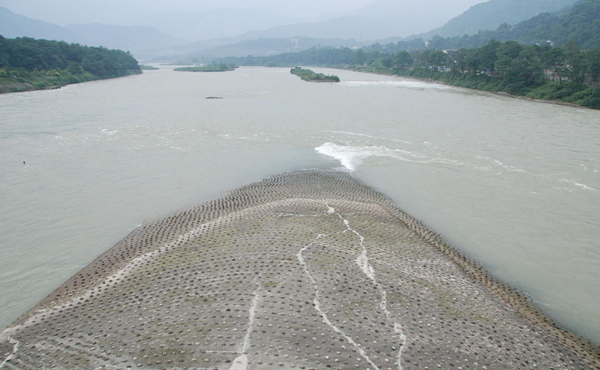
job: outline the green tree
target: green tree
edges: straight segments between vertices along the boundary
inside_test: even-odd
[[[544,67],[552,72],[552,81],[555,82],[555,77],[558,77],[559,84],[562,84],[562,80],[566,72],[566,57],[563,49],[559,48],[554,48],[547,46],[543,51],[542,56],[542,60]]]
[[[429,67],[436,71],[445,70],[449,66],[451,66],[450,59],[447,53],[441,50],[432,50],[429,54],[429,59],[428,61]]]
[[[467,60],[468,50],[463,48],[460,49],[456,51],[456,63],[455,67],[462,73],[466,72],[467,66]]]
[[[385,55],[379,60],[381,60],[381,64],[387,68],[391,68],[393,65],[395,61],[392,55]]]
[[[409,52],[405,50],[401,50],[396,54],[395,58],[395,62],[398,67],[398,68],[403,69],[409,68],[414,62],[414,60],[412,56]]]
[[[479,49],[478,54],[480,65],[482,67],[486,70],[492,75],[494,75],[496,68],[496,62],[498,58],[497,55],[497,49],[503,44],[500,42],[492,39],[489,43]]]
[[[583,83],[585,80],[585,71],[586,63],[585,56],[583,52],[579,46],[572,39],[565,43],[562,47],[564,51],[566,58],[566,74],[569,79],[573,82],[578,83]]]
[[[596,48],[586,52],[587,76],[586,83],[590,85],[597,85],[600,81],[600,48]]]

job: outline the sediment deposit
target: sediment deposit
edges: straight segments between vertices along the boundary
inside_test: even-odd
[[[233,191],[222,197],[138,228],[28,312],[0,334],[0,368],[113,369],[330,369],[599,369],[596,348],[559,329],[519,293],[499,283],[419,223],[396,208],[389,199],[354,180],[349,174],[335,171],[293,171]]]

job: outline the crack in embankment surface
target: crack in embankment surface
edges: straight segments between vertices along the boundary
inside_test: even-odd
[[[254,292],[254,297],[251,306],[249,310],[249,321],[246,335],[245,336],[241,351],[239,356],[234,360],[230,370],[246,370],[248,365],[247,352],[250,346],[250,342],[251,336],[254,326],[254,321],[258,305],[261,299],[262,286],[259,280],[262,276],[257,276],[254,281],[258,288]]]
[[[312,242],[304,247],[298,252],[297,257],[298,260],[303,267],[306,274],[309,278],[312,283],[315,290],[315,296],[313,300],[314,305],[315,309],[320,315],[323,319],[323,322],[329,326],[333,331],[342,336],[360,353],[362,357],[366,360],[377,370],[380,370],[372,361],[367,355],[366,353],[356,342],[337,327],[329,320],[325,312],[321,310],[320,306],[319,295],[319,288],[316,282],[313,277],[310,273],[302,255],[302,253],[312,246],[320,239],[327,236],[323,234],[319,234]]]
[[[362,253],[357,257],[356,262],[365,275],[374,283],[381,295],[381,300],[379,306],[384,312],[388,320],[394,324],[394,331],[400,339],[400,346],[397,358],[398,369],[402,370],[401,359],[403,349],[407,339],[402,329],[402,325],[393,319],[391,313],[387,308],[387,291],[378,282],[375,275],[375,271],[371,264],[370,264],[366,247],[364,243],[366,239],[357,231],[350,227],[350,222],[346,219],[338,212],[336,212],[334,208],[329,206],[325,200],[325,203],[328,208],[328,213],[331,214],[335,213],[343,222],[347,229],[344,232],[350,231],[359,237],[360,245],[362,248]]]

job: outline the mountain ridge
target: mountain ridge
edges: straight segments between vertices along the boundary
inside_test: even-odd
[[[13,12],[6,8],[0,6],[0,34],[6,38],[28,37],[39,39],[62,41],[96,47],[101,46],[111,49],[118,49],[127,50],[135,53],[149,48],[153,49],[171,46],[184,46],[189,42],[165,34],[153,28],[144,26],[117,26],[100,24],[70,25],[64,27],[26,17]]]
[[[283,16],[278,13],[259,9],[244,9],[219,8],[200,13],[173,12],[143,17],[135,21],[136,25],[153,27],[165,34],[184,39],[191,42],[204,41],[214,39],[219,39],[237,36],[251,30],[264,30],[283,25],[295,23],[296,21]]]
[[[29,18],[13,12],[5,7],[0,7],[0,34],[7,38],[25,37],[41,38],[53,40],[58,40],[68,42],[80,42],[79,36],[64,28],[54,24]]]
[[[471,35],[478,33],[481,30],[494,30],[504,23],[511,25],[524,21],[543,13],[551,13],[572,6],[580,0],[490,0],[485,2],[474,5],[462,14],[452,19],[442,26],[425,33],[411,35],[408,39],[420,38],[429,39],[436,35],[443,37],[463,36],[464,34]]]

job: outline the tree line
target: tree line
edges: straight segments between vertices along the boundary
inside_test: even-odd
[[[287,53],[274,56],[262,57],[227,58],[223,59],[245,65],[286,66],[293,65],[354,66],[363,66],[375,69],[379,68],[397,69],[420,68],[442,72],[455,71],[480,75],[485,74],[503,79],[507,83],[529,84],[549,79],[554,82],[573,82],[590,85],[598,85],[600,76],[600,47],[585,51],[572,41],[565,43],[562,47],[556,48],[549,45],[526,45],[513,41],[502,42],[494,40],[479,48],[451,50],[428,49],[412,51],[404,50],[392,53],[389,48],[378,47],[377,44],[367,49],[333,48],[314,48],[298,53]]]
[[[446,51],[431,49],[410,53],[401,51],[397,53],[392,70],[399,75],[435,79],[454,85],[489,91],[502,92],[533,98],[568,102],[600,109],[600,47],[585,51],[573,41],[569,41],[559,48],[536,45],[524,45],[514,41],[501,42],[493,40],[483,47],[471,49],[462,48],[454,51]],[[375,70],[380,69],[375,61]]]
[[[314,48],[298,53],[289,53],[266,57],[227,58],[229,62],[247,65],[280,66],[305,65],[339,67],[378,73],[440,80],[450,84],[489,91],[504,91],[512,94],[551,100],[560,100],[600,108],[600,47],[585,51],[572,40],[559,47],[553,47],[549,45],[527,45],[514,41],[502,42],[493,40],[481,47],[468,49],[444,50],[426,48],[412,51],[405,50],[395,51],[396,47],[375,44],[368,48],[353,49],[347,48]]]
[[[411,56],[403,52],[398,53],[394,62],[396,66],[405,67],[409,65],[412,57],[412,65],[420,68],[431,69],[437,71],[458,71],[462,73],[483,74],[496,78],[508,85],[524,86],[531,85],[549,80],[560,84],[570,82],[595,86],[600,82],[600,47],[588,51],[581,49],[574,41],[569,41],[559,48],[535,45],[524,45],[514,41],[501,42],[492,40],[485,46],[473,49],[466,49],[462,48],[455,51],[444,51],[431,49],[414,52]]]
[[[100,79],[120,77],[142,72],[137,61],[130,53],[119,50],[111,50],[101,47],[90,47],[58,41],[40,40],[26,37],[13,39],[7,39],[0,35],[0,77],[3,83],[20,82],[30,82],[37,88],[43,88],[51,84],[60,85]]]

